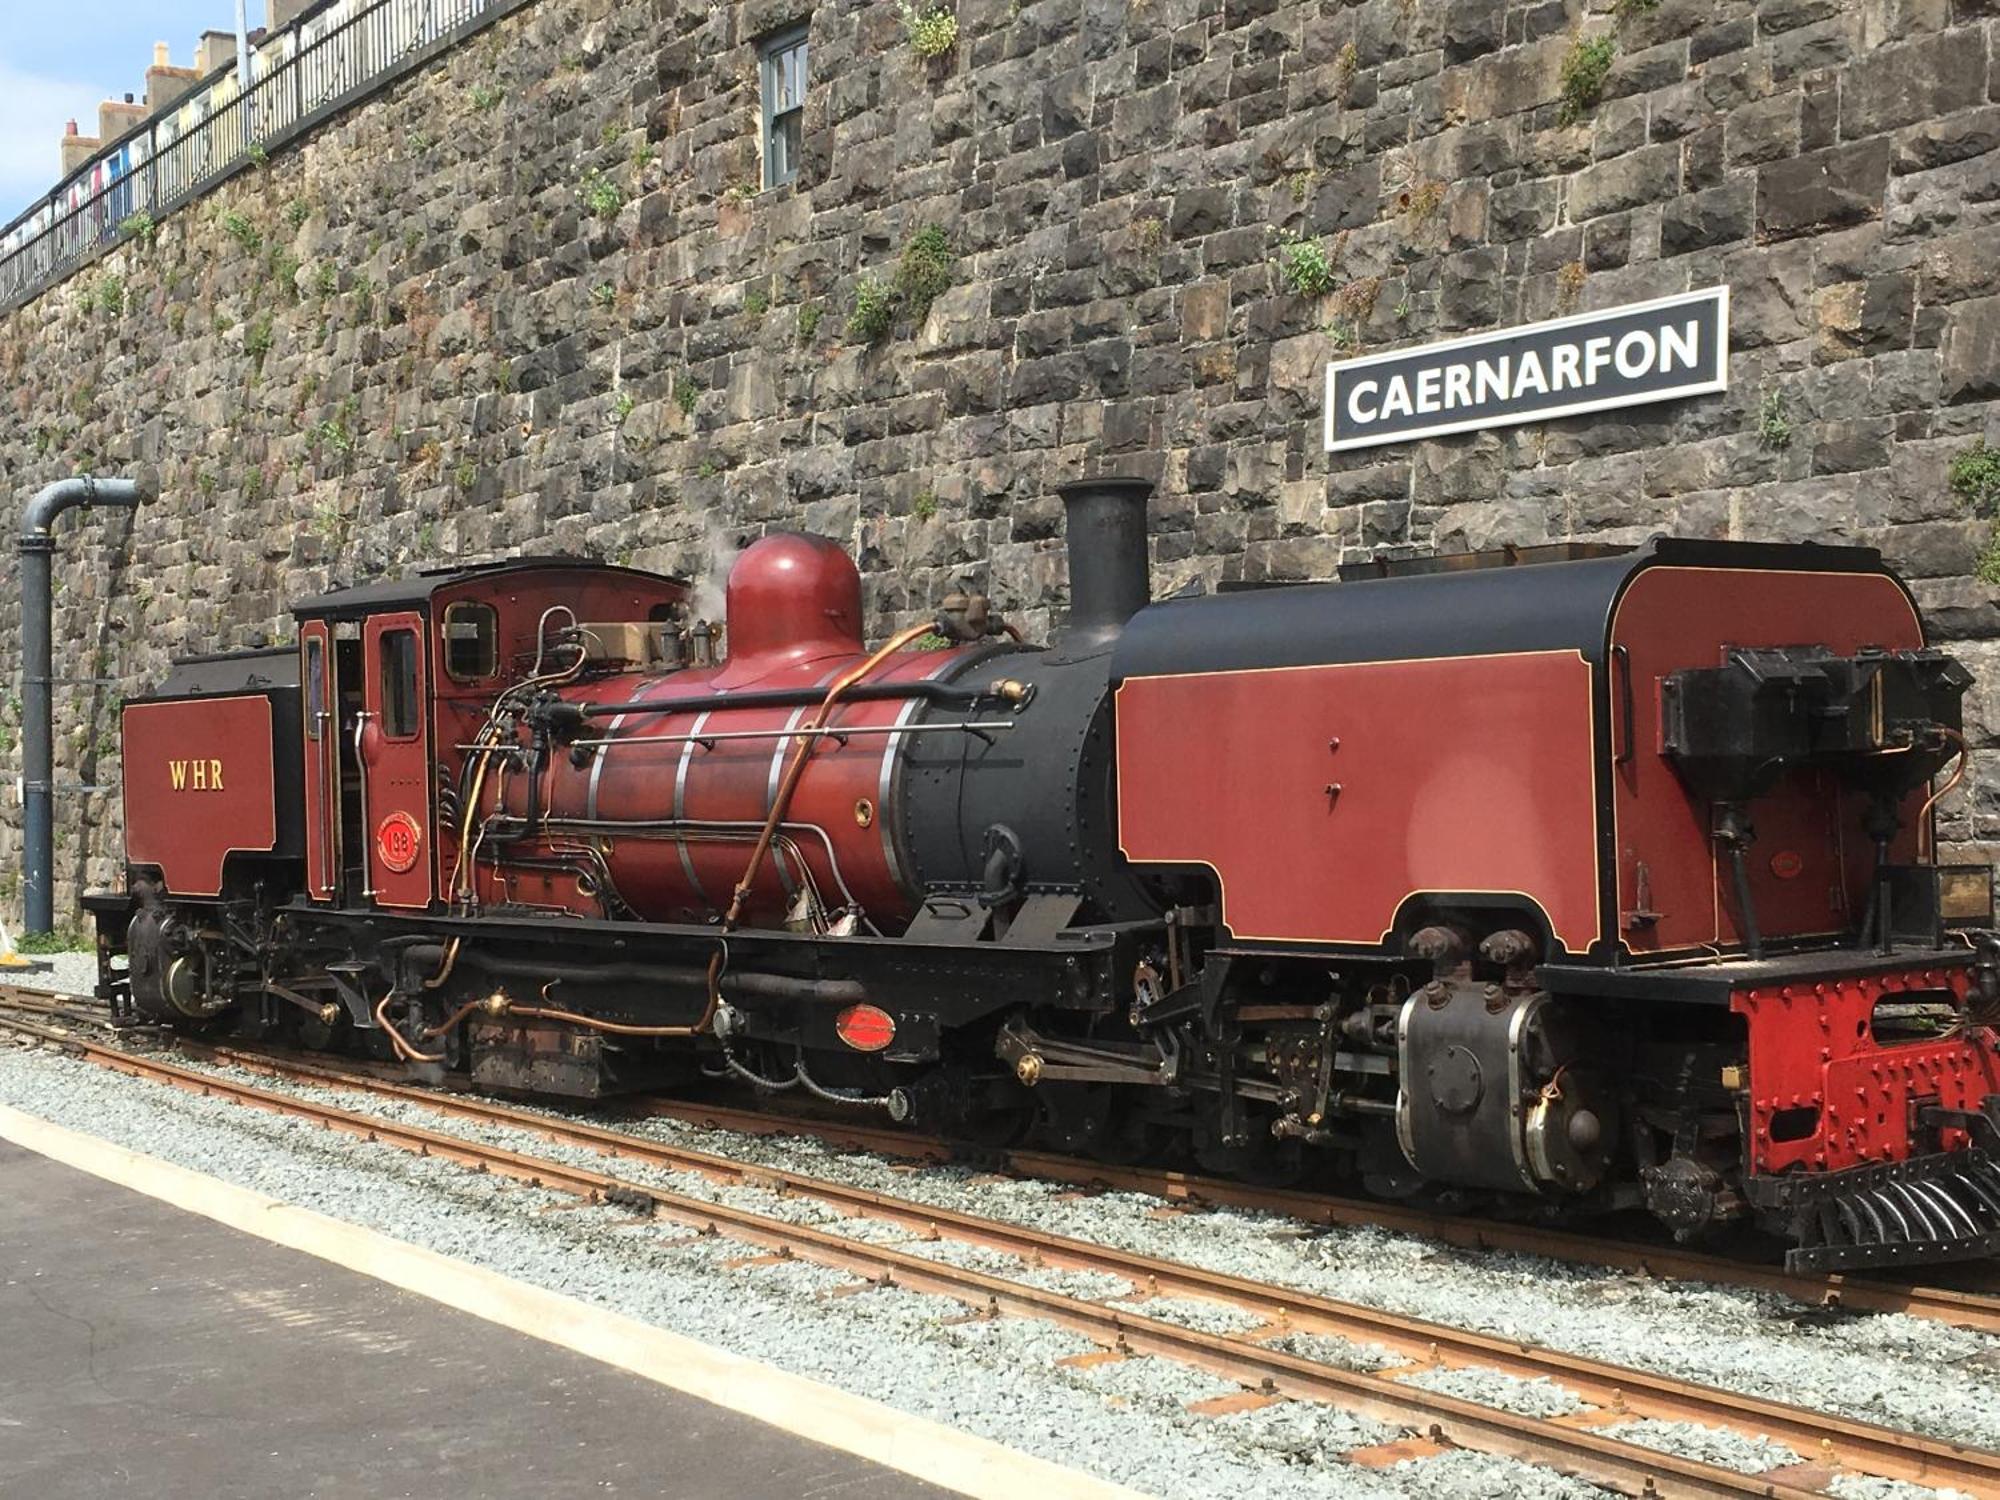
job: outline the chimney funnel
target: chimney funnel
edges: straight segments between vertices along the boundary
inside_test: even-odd
[[[67,121],[65,134],[68,136],[75,136],[79,135],[79,126],[77,120],[71,119]]]
[[[1085,655],[1112,643],[1127,621],[1150,600],[1147,503],[1155,485],[1150,480],[1132,477],[1105,477],[1069,482],[1056,487],[1066,507],[1066,537],[1071,605],[1058,645],[1064,655]]]
[[[170,66],[170,50],[168,42],[161,41],[154,43],[154,67],[163,69]]]

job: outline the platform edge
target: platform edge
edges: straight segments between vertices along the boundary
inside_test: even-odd
[[[794,1435],[978,1500],[1014,1500],[1028,1492],[1043,1500],[1141,1500],[1140,1493],[776,1367],[356,1225],[0,1105],[0,1137],[41,1156],[274,1244],[295,1250],[633,1374]]]

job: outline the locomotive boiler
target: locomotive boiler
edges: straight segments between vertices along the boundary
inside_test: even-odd
[[[1910,596],[1872,550],[1681,541],[1364,566],[1345,580],[1149,601],[1145,483],[1107,478],[1066,486],[1071,613],[1048,646],[1027,644],[990,600],[968,591],[871,649],[855,563],[828,539],[774,532],[736,560],[721,622],[697,618],[685,582],[569,558],[525,558],[371,583],[300,602],[297,649],[190,659],[125,712],[128,889],[95,896],[105,991],[129,1018],[259,1033],[467,1073],[483,1087],[581,1096],[723,1079],[979,1141],[1019,1136],[1104,1158],[1186,1154],[1215,1172],[1333,1182],[1556,1217],[1643,1206],[1685,1239],[1748,1223],[1786,1237],[1793,1265],[1829,1267],[1982,1256],[2000,1250],[2000,986],[1989,869],[1939,861],[1934,804],[1964,763],[1962,666],[1926,643]]]

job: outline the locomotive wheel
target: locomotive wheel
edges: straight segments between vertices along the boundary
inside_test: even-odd
[[[1180,1139],[1180,1134],[1173,1126],[1150,1113],[1142,1090],[1114,1090],[1111,1118],[1096,1147],[1095,1154],[1110,1165],[1128,1165],[1165,1159]]]
[[[1210,1175],[1237,1180],[1264,1187],[1284,1187],[1293,1185],[1303,1176],[1305,1163],[1297,1141],[1276,1142],[1264,1133],[1260,1122],[1252,1116],[1252,1132],[1247,1141],[1238,1145],[1225,1145],[1204,1130],[1198,1137],[1194,1155],[1199,1168]]]
[[[1108,1085],[1071,1084],[1040,1087],[1035,1092],[1035,1122],[1030,1136],[1034,1146],[1065,1154],[1094,1154],[1110,1130],[1115,1108],[1114,1090]]]
[[[310,1050],[321,1051],[333,1050],[337,1040],[348,1024],[344,1009],[342,1014],[331,1023],[322,1022],[317,1017],[294,1011],[297,1039],[302,1046]]]

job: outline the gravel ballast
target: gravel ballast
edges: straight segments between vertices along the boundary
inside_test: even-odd
[[[1381,1424],[1314,1408],[1291,1421],[1204,1418],[1186,1412],[1185,1403],[1238,1389],[1170,1362],[1145,1358],[1077,1367],[1057,1363],[1092,1346],[1048,1325],[1013,1319],[967,1320],[967,1309],[950,1299],[857,1284],[852,1277],[799,1263],[737,1264],[756,1252],[739,1242],[633,1218],[626,1209],[597,1207],[281,1117],[123,1078],[51,1052],[0,1048],[0,1101],[52,1121],[617,1311],[1156,1495],[1257,1494],[1261,1500],[1368,1500],[1389,1496],[1590,1495],[1598,1492],[1541,1469],[1457,1452],[1374,1470],[1348,1467],[1338,1454],[1397,1436]],[[802,1220],[824,1209],[757,1189],[709,1187],[711,1194]],[[428,1110],[374,1100],[364,1106],[453,1129]],[[523,1137],[541,1155],[565,1155],[561,1147]],[[519,1136],[521,1132],[458,1128],[466,1136]],[[685,1191],[689,1174],[657,1174]],[[643,1176],[636,1164],[621,1163],[620,1175]]]
[[[1905,1316],[1806,1309],[1786,1298],[1733,1288],[1665,1282],[1527,1256],[1466,1251],[1368,1227],[1322,1230],[1282,1217],[1227,1211],[1160,1214],[1160,1200],[1134,1192],[1081,1195],[1063,1184],[1007,1179],[945,1166],[918,1170],[865,1153],[839,1151],[809,1137],[759,1136],[702,1128],[663,1117],[618,1125],[645,1137],[1137,1251],[1709,1384],[1984,1447],[2000,1447],[2000,1407],[1987,1372],[2000,1367],[2000,1339]],[[624,1164],[621,1175],[941,1259],[1217,1332],[1241,1331],[1242,1315],[1214,1304],[1142,1298],[1119,1277],[1024,1266],[1015,1256],[947,1240],[920,1242],[879,1221],[850,1219],[804,1197]],[[345,1090],[323,1090],[244,1073],[248,1080],[429,1126],[601,1167],[598,1154],[451,1119],[430,1110]],[[1414,1377],[1416,1384],[1533,1415],[1573,1408],[1574,1396],[1546,1382],[1522,1382],[1492,1371],[1437,1371]],[[1347,1369],[1370,1370],[1395,1361],[1385,1351],[1296,1333],[1274,1341],[1277,1347]]]

